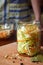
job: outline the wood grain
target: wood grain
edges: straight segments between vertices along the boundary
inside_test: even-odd
[[[18,57],[15,61],[14,59],[15,63],[14,64],[12,59],[6,59],[5,56],[7,54],[11,56],[12,54],[16,55],[14,54],[18,54],[17,49],[17,43],[15,42],[2,46],[0,46],[0,65],[20,65],[21,62],[25,63],[23,64],[26,65],[43,65],[43,63],[34,63],[30,61],[30,57],[25,55],[20,55],[21,58],[22,56],[22,61],[19,60]]]

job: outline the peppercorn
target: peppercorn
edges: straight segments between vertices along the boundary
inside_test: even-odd
[[[15,61],[12,62],[15,63]]]
[[[20,63],[20,65],[25,65],[22,63]]]

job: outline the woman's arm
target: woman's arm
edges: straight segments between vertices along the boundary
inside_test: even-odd
[[[31,0],[32,5],[35,17],[36,22],[37,21],[40,21],[41,17],[40,12],[40,7],[39,0]]]

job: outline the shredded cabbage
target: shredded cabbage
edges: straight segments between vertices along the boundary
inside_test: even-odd
[[[18,46],[18,52],[21,53],[26,53],[26,54],[31,56],[39,52],[40,48],[40,42],[39,44],[40,39],[39,38],[40,34],[39,29],[37,25],[32,25],[26,24],[26,25],[22,27],[22,25],[20,29],[17,29],[17,34]],[[23,29],[24,29],[24,30],[23,31]],[[33,33],[33,31],[34,31],[34,32]]]

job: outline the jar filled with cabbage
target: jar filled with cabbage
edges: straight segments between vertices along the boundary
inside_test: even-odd
[[[21,22],[23,23],[19,23],[17,29],[17,38],[18,48],[17,49],[20,54],[28,54],[26,55],[32,56],[37,55],[35,54],[39,53],[40,49],[40,30],[39,26],[40,28],[39,23],[30,23],[24,22],[26,23]]]

